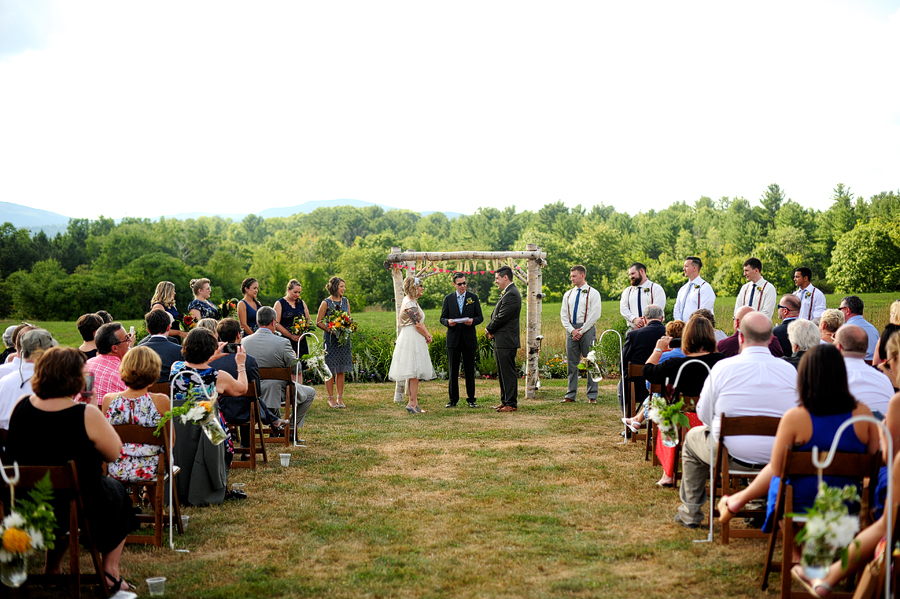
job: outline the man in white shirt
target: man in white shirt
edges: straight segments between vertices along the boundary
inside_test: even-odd
[[[810,269],[806,267],[800,267],[795,270],[793,279],[798,288],[793,294],[801,300],[801,306],[798,317],[809,320],[818,319],[827,307],[824,293],[813,286],[810,282],[812,273]]]
[[[868,336],[865,330],[856,325],[846,324],[838,329],[835,338],[835,345],[842,353],[847,370],[848,386],[851,393],[858,401],[866,404],[874,413],[879,412],[881,418],[887,414],[888,405],[894,393],[893,384],[887,376],[878,370],[866,364],[865,357],[868,345]]]
[[[646,265],[636,262],[629,267],[628,274],[631,285],[622,292],[620,303],[620,312],[625,320],[629,330],[645,326],[647,322],[643,312],[650,305],[655,305],[665,310],[666,300],[665,292],[661,286],[648,280],[646,273]]]
[[[714,313],[716,295],[710,285],[698,275],[703,265],[700,257],[690,256],[685,259],[683,270],[688,282],[679,289],[673,313],[674,320],[680,320],[687,322],[693,312],[704,307]]]
[[[59,345],[47,330],[38,328],[30,330],[18,339],[19,352],[21,357],[21,361],[17,370],[0,378],[0,428],[8,429],[10,416],[15,406],[21,398],[32,394],[31,379],[34,373],[34,363],[47,349]]]
[[[757,311],[766,315],[771,319],[776,305],[777,292],[773,284],[765,280],[761,275],[762,261],[752,256],[743,263],[743,275],[749,281],[740,288],[735,304],[735,316],[740,308],[744,306],[751,306]]]
[[[583,357],[587,355],[596,338],[596,330],[594,326],[601,314],[601,298],[599,292],[585,282],[586,270],[583,265],[575,265],[570,270],[570,279],[574,287],[563,296],[560,317],[567,334],[566,343],[568,374],[568,389],[564,398],[560,403],[574,402],[577,392],[579,371],[577,367]],[[598,384],[587,375],[587,397],[590,403],[596,403]]]
[[[714,366],[703,387],[697,406],[697,414],[704,426],[693,427],[685,436],[682,453],[683,475],[680,496],[682,503],[675,517],[675,522],[689,528],[698,528],[703,520],[703,506],[707,499],[705,487],[709,477],[711,446],[714,456],[718,440],[721,413],[730,416],[763,416],[780,417],[788,410],[797,405],[797,371],[787,362],[771,355],[768,347],[772,334],[772,320],[756,311],[743,317],[738,338],[742,349],[739,355],[719,362]],[[725,440],[732,462],[739,467],[761,469],[770,459],[773,441],[772,437],[750,436],[738,436]]]

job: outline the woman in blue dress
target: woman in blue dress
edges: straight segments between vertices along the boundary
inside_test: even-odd
[[[346,286],[344,280],[339,277],[332,276],[325,288],[331,295],[320,304],[317,314],[316,326],[324,331],[324,341],[326,353],[325,361],[334,376],[325,383],[328,396],[328,405],[333,408],[347,408],[342,399],[345,380],[345,373],[352,370],[351,340],[347,340],[345,344],[339,344],[336,336],[331,333],[325,320],[329,316],[336,310],[340,310],[350,314],[349,302],[344,295]],[[337,388],[337,397],[334,396],[335,384]]]
[[[310,317],[308,307],[300,296],[303,286],[295,279],[291,279],[287,285],[285,296],[277,301],[273,306],[276,312],[276,330],[284,337],[290,340],[298,358],[309,353],[308,344],[306,338],[300,339],[300,335],[295,334],[291,331],[295,317],[304,317],[309,323]]]
[[[239,302],[237,307],[239,320],[241,326],[242,334],[246,336],[253,334],[258,328],[256,317],[257,312],[262,305],[256,300],[259,289],[259,283],[255,278],[249,277],[242,282],[241,290],[244,298]]]
[[[769,495],[768,512],[764,531],[772,530],[775,504],[773,493],[777,495],[786,447],[793,447],[794,451],[807,452],[817,445],[820,452],[828,452],[838,428],[851,417],[864,415],[872,416],[871,410],[864,404],[855,400],[848,388],[846,367],[840,351],[832,344],[821,344],[806,352],[798,367],[798,392],[800,405],[786,412],[779,423],[770,461],[747,488],[731,496],[725,496],[717,503],[721,522],[728,522],[749,500]],[[878,426],[871,422],[857,422],[843,431],[837,449],[842,452],[875,454],[879,446]],[[803,476],[790,479],[794,495],[794,510],[802,514],[813,504],[817,491],[817,476]],[[826,477],[822,480],[831,486],[860,485],[861,481],[844,477]]]
[[[188,311],[196,322],[206,318],[211,318],[216,320],[220,320],[220,312],[218,307],[208,300],[211,294],[210,280],[205,278],[199,279],[192,279],[190,283],[194,298],[188,305]]]
[[[183,338],[187,333],[181,330],[180,315],[175,305],[175,295],[176,293],[174,284],[168,281],[162,281],[157,286],[154,294],[151,300],[150,310],[159,310],[167,312],[172,318],[172,325],[169,334],[170,337]]]

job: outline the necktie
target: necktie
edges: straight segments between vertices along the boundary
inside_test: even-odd
[[[642,290],[639,286],[638,289],[638,309],[639,317],[642,317]]]
[[[573,315],[574,322],[581,322],[578,318],[578,310],[581,292],[578,288],[575,289],[576,295],[576,299],[574,308]]]
[[[459,312],[460,316],[462,316],[463,308],[463,302],[464,296],[458,294],[457,296],[458,302]]]
[[[753,283],[751,291],[750,299],[749,304],[752,308],[752,304],[754,297],[755,291],[757,287],[755,283]]]

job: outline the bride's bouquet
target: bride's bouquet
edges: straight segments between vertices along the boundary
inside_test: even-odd
[[[301,335],[313,329],[312,324],[306,317],[302,316],[298,316],[294,318],[293,323],[291,328],[291,332],[296,335]]]
[[[339,345],[345,345],[350,340],[351,334],[357,330],[357,323],[352,319],[348,313],[341,310],[335,310],[324,319],[330,333],[335,336]]]

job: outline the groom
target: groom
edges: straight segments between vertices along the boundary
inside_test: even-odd
[[[443,325],[448,327],[446,341],[448,356],[449,384],[449,403],[444,407],[455,408],[459,400],[459,386],[458,379],[461,357],[463,364],[468,405],[472,408],[477,408],[475,393],[475,359],[478,343],[475,329],[483,320],[482,310],[477,295],[468,291],[466,275],[455,271],[451,277],[457,290],[444,298],[440,320]]]
[[[501,296],[493,311],[490,323],[486,327],[486,336],[494,341],[494,353],[498,369],[501,395],[501,404],[494,408],[499,412],[512,412],[517,411],[518,380],[515,364],[515,357],[520,346],[519,318],[521,309],[521,295],[512,280],[513,276],[512,269],[506,265],[495,271],[495,283],[501,291]]]

